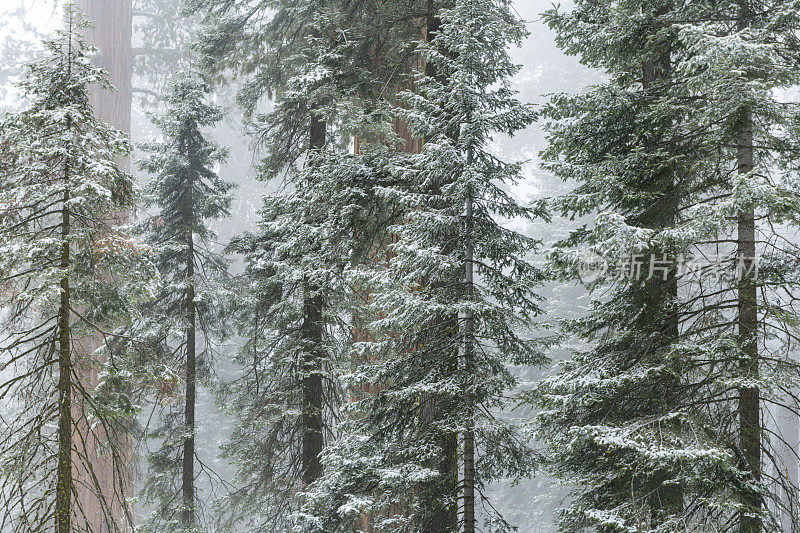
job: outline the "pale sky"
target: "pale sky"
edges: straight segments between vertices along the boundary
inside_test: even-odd
[[[2,0],[2,7],[0,7],[0,37],[4,38],[9,35],[16,37],[26,36],[25,25],[29,25],[38,30],[46,33],[55,29],[60,21],[61,10],[54,9],[54,5],[61,2],[48,0]]]
[[[60,26],[62,18],[61,6],[64,0],[0,0],[0,68],[7,69],[31,61],[32,54],[25,52],[33,52],[37,50],[42,37],[54,31]],[[17,91],[11,87],[8,80],[4,78],[0,90],[0,108],[13,107],[17,97]]]

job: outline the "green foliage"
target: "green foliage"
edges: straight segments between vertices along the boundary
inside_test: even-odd
[[[68,484],[97,499],[103,509],[128,509],[120,482],[126,472],[124,444],[129,416],[139,409],[125,392],[106,393],[102,383],[96,392],[88,386],[92,374],[101,368],[100,357],[106,357],[104,378],[125,381],[127,376],[116,374],[113,354],[94,352],[98,335],[112,341],[118,333],[112,331],[118,324],[137,317],[137,303],[147,297],[152,273],[145,247],[125,232],[118,222],[137,199],[132,179],[116,163],[129,152],[125,136],[95,119],[89,100],[89,87],[94,84],[110,90],[105,73],[91,65],[90,51],[80,37],[81,22],[71,7],[66,10],[67,29],[45,43],[47,52],[42,59],[28,66],[20,88],[26,100],[22,111],[5,116],[0,128],[2,178],[0,182],[0,304],[3,310],[0,343],[0,398],[3,402],[3,417],[0,426],[0,494],[4,511],[0,528],[11,531],[53,531],[58,462],[58,424],[63,421],[71,431],[72,477]],[[58,340],[68,339],[71,375],[62,377],[73,400],[70,420],[61,420],[63,389],[57,392],[59,361],[66,355],[58,350]],[[103,487],[96,476],[97,457],[88,445],[90,432],[99,437],[100,446],[106,448],[113,486]],[[74,500],[72,512],[75,531],[87,530],[81,519],[87,500]],[[110,531],[124,531],[132,517],[126,511],[109,520]],[[65,321],[58,320],[66,303],[69,315]]]
[[[550,172],[576,185],[571,192],[552,201],[563,216],[574,219],[594,215],[594,220],[557,245],[551,255],[554,277],[575,280],[587,254],[612,265],[608,275],[588,284],[596,295],[586,316],[564,325],[566,332],[579,336],[584,345],[556,376],[544,380],[537,393],[543,407],[542,422],[550,440],[555,471],[576,486],[574,503],[565,511],[562,524],[565,531],[657,531],[730,529],[744,513],[763,514],[765,531],[778,530],[782,493],[797,490],[765,476],[756,484],[741,452],[740,397],[742,389],[755,386],[766,403],[796,412],[792,391],[799,371],[789,356],[795,348],[796,306],[786,293],[796,293],[798,280],[791,266],[800,250],[787,236],[794,232],[798,176],[781,168],[780,162],[796,153],[797,143],[788,133],[796,115],[796,106],[777,100],[775,90],[798,83],[796,36],[797,15],[791,2],[646,2],[580,2],[570,12],[550,11],[545,15],[563,49],[608,72],[610,81],[574,96],[558,95],[548,105],[550,147],[543,155]],[[757,220],[756,251],[761,263],[757,278],[737,279],[737,217],[752,209]],[[748,340],[736,326],[741,289],[751,283],[758,289],[758,361],[753,369],[743,348]],[[763,461],[782,471],[781,460],[764,432],[761,441]],[[668,276],[649,275],[652,258],[666,255],[670,263]],[[643,276],[631,277],[619,268],[636,256],[643,260]],[[742,505],[743,495],[757,489],[766,504],[757,509]],[[680,259],[698,262],[702,270],[691,274],[678,269]],[[752,149],[756,168],[750,173],[740,162]],[[753,124],[752,147],[742,135]],[[717,264],[726,270],[724,277],[713,274]]]
[[[339,377],[348,365],[348,348],[351,342],[350,314],[360,311],[345,273],[350,266],[364,260],[375,234],[374,230],[386,216],[376,198],[377,171],[386,159],[385,150],[374,154],[343,156],[332,150],[309,151],[306,168],[297,175],[293,187],[265,197],[257,232],[244,234],[232,241],[231,250],[244,256],[245,270],[239,281],[233,318],[244,341],[234,360],[244,369],[221,389],[221,403],[235,419],[235,431],[223,451],[237,467],[238,490],[223,502],[231,525],[259,531],[268,528],[278,531],[288,531],[300,503],[298,492],[303,491],[300,435],[304,429],[302,419],[302,381],[308,374],[301,364],[308,352],[319,353],[318,370],[323,377],[324,421],[332,427],[343,399]],[[307,319],[303,302],[317,294],[325,301],[323,346],[310,346],[302,331]],[[309,294],[309,286],[316,287],[315,294]]]
[[[198,382],[206,384],[210,381],[215,344],[227,336],[225,302],[229,297],[226,286],[227,262],[217,243],[210,225],[215,220],[229,215],[232,185],[219,177],[215,168],[226,159],[227,151],[207,139],[205,130],[215,126],[223,117],[222,109],[207,102],[211,89],[195,74],[186,74],[177,77],[164,99],[166,106],[164,114],[153,119],[164,139],[142,146],[146,155],[139,165],[153,176],[147,188],[146,205],[152,210],[139,227],[151,249],[152,259],[160,274],[160,281],[154,296],[142,309],[142,319],[133,326],[133,335],[141,342],[133,346],[131,364],[141,378],[141,383],[154,402],[154,428],[146,428],[146,437],[155,441],[159,447],[148,455],[149,473],[142,489],[144,501],[154,505],[154,511],[143,530],[180,529],[180,502],[182,466],[185,441],[196,430],[186,427],[184,415],[186,401],[178,387],[186,384],[189,335],[199,340],[196,353],[190,354],[195,361]],[[190,328],[190,314],[196,316],[196,331]]]
[[[344,151],[354,134],[365,135],[386,134],[388,122],[384,102],[404,80],[412,57],[413,46],[409,44],[421,34],[422,6],[415,0],[385,2],[374,0],[258,0],[245,8],[231,0],[189,0],[188,7],[200,9],[208,26],[199,48],[205,66],[221,78],[232,77],[242,80],[239,100],[263,155],[261,169],[263,178],[274,177],[299,162],[309,146],[312,119],[327,124],[329,132],[336,123],[336,134],[328,140]],[[273,107],[266,113],[262,112],[266,98],[274,99]]]
[[[394,109],[416,137],[426,139],[421,153],[392,152],[386,167],[393,181],[377,188],[378,197],[394,215],[383,257],[349,270],[353,283],[364,295],[362,332],[352,351],[356,367],[346,378],[355,400],[346,406],[346,417],[339,429],[340,438],[325,451],[326,475],[308,493],[309,502],[299,517],[298,531],[354,531],[365,517],[379,531],[460,531],[456,518],[442,520],[441,513],[453,512],[461,490],[455,458],[462,455],[451,444],[474,424],[477,444],[476,487],[480,495],[492,480],[530,475],[536,461],[529,442],[518,422],[498,414],[509,406],[509,397],[517,382],[507,365],[543,363],[542,342],[533,338],[534,318],[541,313],[534,290],[543,277],[526,259],[538,243],[502,225],[499,220],[530,220],[544,213],[519,205],[505,188],[519,180],[520,164],[504,164],[491,153],[489,144],[495,134],[511,134],[533,122],[533,111],[516,100],[509,81],[517,69],[508,56],[508,47],[524,38],[524,27],[504,0],[461,0],[436,4],[435,16],[441,23],[432,41],[418,42],[418,52],[427,67],[417,72],[415,90],[400,95],[405,106]],[[485,500],[484,530],[506,531],[511,529]],[[474,249],[475,282],[465,277],[468,245]],[[474,329],[464,327],[468,312],[474,316]],[[464,358],[466,345],[474,352],[474,361]]]

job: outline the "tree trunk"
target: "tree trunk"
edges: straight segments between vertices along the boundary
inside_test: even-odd
[[[320,287],[307,279],[304,283],[304,299],[302,333],[304,343],[303,352],[301,389],[303,402],[301,423],[302,445],[301,457],[302,465],[302,480],[307,485],[317,480],[322,474],[323,469],[320,457],[323,447],[323,421],[322,417],[323,401],[322,364],[325,354],[323,346],[323,316],[324,299],[320,292]],[[315,116],[312,111],[310,131],[310,150],[322,149],[326,142],[326,122]]]
[[[71,533],[72,523],[72,495],[74,488],[72,460],[72,374],[70,316],[70,287],[69,278],[66,273],[60,283],[61,293],[58,320],[59,359],[58,406],[59,427],[56,502],[55,516],[57,533]],[[66,272],[70,265],[70,249],[69,238],[71,231],[70,213],[68,208],[69,198],[68,180],[69,169],[65,168],[65,188],[62,212],[62,248],[60,262],[60,267]]]
[[[78,0],[78,6],[94,25],[85,30],[86,40],[100,51],[95,60],[96,65],[105,69],[109,74],[110,80],[116,89],[113,93],[98,87],[92,87],[91,98],[97,116],[107,121],[109,125],[126,133],[131,133],[132,75],[133,54],[132,43],[132,23],[133,17],[132,0]]]
[[[756,380],[759,376],[759,355],[757,339],[758,314],[756,281],[752,273],[756,256],[755,215],[754,208],[750,206],[742,209],[738,214],[737,229],[737,270],[739,277],[737,326],[739,344],[742,357],[741,363],[742,377]],[[742,387],[739,391],[740,448],[746,463],[742,466],[750,471],[749,482],[756,485],[761,480],[761,443],[762,435],[760,415],[760,395],[758,387]],[[740,175],[749,175],[754,169],[753,119],[751,110],[743,110],[739,132],[737,152],[737,170]],[[746,508],[741,516],[740,533],[761,533],[763,521],[756,514],[761,510],[762,502],[760,495],[756,491],[746,490],[741,494],[741,504]],[[737,30],[741,32],[747,28],[748,7],[746,2],[741,2]]]
[[[186,297],[186,307],[189,326],[186,332],[186,372],[185,429],[187,436],[184,442],[182,464],[182,522],[187,529],[195,526],[195,505],[194,468],[196,420],[196,324],[194,251],[193,235],[190,228],[187,238],[187,278],[189,282]],[[193,202],[191,188],[188,197],[188,223],[191,229],[193,219]]]
[[[737,268],[741,278],[738,293],[738,311],[737,322],[739,343],[743,358],[741,364],[743,377],[750,379],[757,379],[759,375],[759,357],[757,341],[758,312],[757,305],[757,289],[752,274],[756,254],[755,239],[755,215],[753,207],[742,209],[738,216]],[[758,387],[742,387],[739,392],[740,446],[746,462],[743,466],[749,470],[751,483],[759,483],[761,474],[761,442],[760,395]],[[749,174],[754,168],[753,128],[751,113],[747,112],[739,136],[737,164],[738,172],[743,175]],[[743,515],[741,521],[741,533],[760,533],[762,526],[760,517]],[[758,493],[749,490],[743,492],[741,503],[754,513],[761,508],[761,499]]]
[[[475,533],[476,529],[475,514],[475,451],[474,408],[472,395],[473,380],[475,369],[473,337],[474,331],[474,316],[473,311],[467,309],[464,319],[464,358],[466,414],[467,418],[463,438],[463,475],[464,533]],[[468,298],[470,302],[474,294],[474,271],[473,267],[474,255],[474,247],[472,236],[473,200],[468,192],[465,208],[466,233],[465,238],[465,278]],[[467,167],[472,164],[473,156],[472,147],[469,147],[467,158]]]
[[[83,31],[87,43],[99,49],[94,63],[108,72],[115,91],[109,92],[96,85],[90,88],[90,98],[96,117],[127,134],[131,133],[132,83],[133,58],[132,49],[133,15],[132,0],[76,0],[77,6],[93,25]],[[93,431],[83,422],[76,427],[81,436],[75,439],[88,465],[77,465],[76,501],[81,510],[78,527],[97,531],[128,530],[133,511],[126,499],[133,496],[132,442],[130,437],[118,437],[116,442],[122,461],[118,465],[103,449],[109,436],[101,429]],[[74,369],[84,389],[91,392],[97,384],[97,374],[94,368],[79,366]],[[90,355],[104,340],[99,337],[79,339],[78,346],[81,354]],[[130,160],[121,156],[116,163],[124,170],[130,170]],[[75,409],[81,409],[85,407],[76,402]],[[128,213],[117,213],[123,220]]]

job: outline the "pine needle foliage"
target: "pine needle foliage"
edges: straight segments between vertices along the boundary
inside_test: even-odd
[[[797,413],[797,364],[793,359],[797,322],[795,259],[799,250],[791,238],[797,223],[797,176],[783,162],[797,155],[797,142],[789,133],[797,115],[797,106],[778,99],[776,90],[798,84],[797,11],[795,2],[578,2],[572,11],[551,10],[546,16],[564,50],[609,73],[609,81],[575,96],[557,95],[548,107],[550,147],[543,155],[550,171],[576,185],[572,192],[554,200],[557,210],[569,218],[594,217],[552,252],[553,273],[562,279],[576,279],[587,257],[610,265],[608,274],[587,282],[596,296],[587,316],[564,325],[587,343],[557,375],[544,381],[538,393],[545,409],[542,418],[551,441],[555,471],[576,486],[574,503],[563,512],[564,531],[779,531],[781,515],[797,490],[780,473],[784,467],[774,445],[781,438],[769,424],[768,407]]]
[[[0,128],[2,177],[0,181],[0,279],[2,283],[2,335],[0,339],[0,396],[3,402],[0,441],[0,496],[3,508],[0,529],[11,531],[89,531],[87,502],[96,501],[106,518],[107,531],[126,531],[132,519],[127,500],[126,449],[128,422],[138,409],[129,396],[115,386],[130,381],[130,376],[116,366],[113,352],[102,361],[96,349],[101,340],[115,340],[115,327],[136,317],[136,304],[147,296],[152,273],[143,245],[124,232],[118,223],[137,198],[133,180],[115,163],[130,150],[125,135],[96,120],[89,99],[89,87],[96,84],[111,90],[106,74],[92,65],[89,50],[79,34],[84,24],[73,6],[66,9],[65,28],[45,43],[45,57],[28,66],[20,88],[25,99],[22,111],[5,116]],[[98,461],[108,462],[110,479],[100,480]],[[89,377],[99,370],[100,382],[96,389]],[[94,448],[105,450],[99,459]]]

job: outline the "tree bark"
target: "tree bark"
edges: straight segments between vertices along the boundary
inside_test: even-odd
[[[72,523],[72,495],[74,488],[72,460],[72,428],[73,424],[72,403],[72,370],[70,320],[70,286],[69,277],[66,273],[70,266],[70,244],[71,222],[68,204],[70,199],[68,183],[69,179],[69,168],[65,167],[65,189],[61,214],[62,238],[62,247],[60,265],[65,273],[60,282],[60,302],[58,319],[59,373],[58,392],[59,396],[58,411],[59,420],[58,457],[55,518],[56,516],[57,533],[71,533]]]
[[[133,14],[132,0],[78,0],[78,6],[94,25],[85,31],[87,41],[99,49],[99,54],[95,59],[95,64],[108,72],[110,79],[116,90],[112,93],[99,87],[92,87],[91,98],[97,116],[107,121],[109,125],[126,133],[131,133],[132,75],[133,56],[132,41]]]
[[[757,288],[751,276],[754,266],[756,252],[755,241],[755,214],[752,206],[741,210],[738,216],[737,268],[741,277],[738,292],[738,314],[737,318],[738,338],[742,356],[741,368],[743,377],[749,379],[759,379],[759,354],[757,342],[758,311],[757,304]],[[756,484],[761,480],[761,444],[760,393],[758,387],[742,387],[739,393],[740,447],[746,462],[743,466],[749,470],[751,483]],[[750,174],[754,167],[753,129],[751,113],[747,112],[739,135],[737,165],[740,175]],[[763,527],[759,516],[749,516],[746,512],[741,519],[741,533],[759,533]],[[760,495],[756,491],[745,490],[742,495],[741,503],[753,512],[759,511],[762,504]]]
[[[464,315],[464,358],[466,414],[467,418],[463,437],[463,449],[464,477],[463,481],[464,533],[475,533],[476,528],[475,515],[475,450],[474,407],[472,394],[473,380],[475,369],[473,336],[474,332],[474,312],[469,308]],[[466,233],[465,238],[465,278],[468,300],[471,301],[474,294],[474,246],[472,237],[473,201],[472,196],[468,192],[465,208]],[[467,157],[467,166],[472,165],[473,155],[473,148],[469,147]]]
[[[322,417],[323,403],[322,364],[325,355],[323,345],[324,339],[323,316],[324,300],[319,287],[315,282],[305,279],[304,284],[304,297],[302,335],[304,344],[303,353],[301,386],[303,403],[301,420],[302,446],[301,454],[302,480],[307,486],[322,476],[323,468],[320,457],[324,445],[323,434],[323,421]],[[310,130],[310,150],[322,149],[326,142],[326,122],[319,119],[312,111]]]
[[[115,91],[109,92],[98,86],[90,87],[90,98],[96,117],[126,134],[131,134],[132,84],[133,57],[132,52],[133,16],[132,0],[76,0],[77,6],[93,25],[83,31],[87,43],[99,49],[93,63],[107,71]],[[115,443],[127,464],[114,464],[114,460],[103,451],[104,443],[109,437],[101,429],[93,431],[83,422],[77,428],[83,438],[76,437],[75,446],[80,447],[89,465],[77,464],[76,500],[81,512],[76,528],[86,528],[95,531],[111,531],[113,527],[121,531],[129,531],[133,514],[127,498],[133,496],[132,442],[130,437],[121,437]],[[97,374],[94,368],[79,366],[74,369],[85,391],[92,391],[97,383]],[[99,337],[78,339],[78,349],[87,356],[104,341]],[[116,162],[124,170],[130,170],[130,159],[121,156]],[[75,409],[85,408],[76,401]],[[119,217],[124,219],[128,213],[118,213]]]
[[[196,322],[195,289],[194,241],[191,228],[193,224],[193,185],[190,181],[187,197],[187,223],[189,227],[187,238],[186,272],[188,283],[186,298],[186,306],[188,325],[186,333],[186,365],[185,369],[186,389],[185,409],[184,413],[186,438],[184,442],[182,464],[182,522],[187,529],[195,526],[195,511],[194,460],[196,444],[195,435],[196,427]]]
[[[72,365],[70,319],[70,283],[68,271],[70,264],[70,253],[71,215],[69,207],[70,197],[70,166],[68,162],[64,164],[64,189],[61,213],[61,248],[60,267],[64,273],[60,283],[60,301],[58,318],[59,370],[58,392],[59,396],[58,411],[58,456],[55,517],[57,533],[70,533],[72,525],[72,494],[74,487],[72,459],[72,423],[73,419],[72,406]],[[67,59],[68,78],[72,72],[72,58],[73,20],[70,16],[69,25],[69,47]],[[67,121],[67,130],[72,128],[71,121]]]
[[[759,376],[759,353],[757,339],[758,315],[756,282],[752,273],[756,256],[755,213],[751,205],[739,211],[737,223],[737,271],[739,277],[737,327],[739,344],[742,356],[741,367],[743,378],[756,380]],[[762,432],[760,416],[760,393],[758,387],[742,387],[739,391],[740,446],[745,462],[743,467],[749,470],[749,482],[756,485],[761,480],[761,446]],[[740,175],[749,175],[754,169],[753,115],[749,109],[742,111],[737,142],[737,170]],[[762,498],[755,490],[744,490],[741,495],[741,503],[745,508],[740,521],[740,533],[760,533],[762,529],[762,519],[756,515],[762,508]],[[737,30],[744,31],[748,26],[748,2],[741,2]]]

